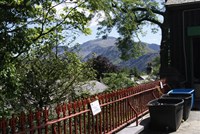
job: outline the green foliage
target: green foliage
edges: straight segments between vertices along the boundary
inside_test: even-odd
[[[130,37],[126,37],[124,38],[118,38],[118,40],[117,45],[119,49],[121,52],[121,58],[125,60],[127,60],[133,57],[137,57],[141,56],[144,52],[144,51],[143,47],[144,48],[142,44],[134,42]]]
[[[107,86],[108,84],[109,90],[109,91],[113,91],[115,90],[124,88],[129,87],[135,85],[135,83],[134,82],[130,80],[130,76],[124,73],[107,73],[103,79],[103,81]]]
[[[80,94],[75,95],[74,98],[75,99],[77,100],[82,99],[86,99],[91,96],[91,93],[88,91],[81,91]]]
[[[58,88],[58,92],[60,92],[58,82],[56,85],[55,81],[61,79],[60,86],[66,81],[69,80],[65,88],[69,88],[71,91],[71,85],[73,85],[77,82],[88,78],[87,76],[90,70],[83,70],[87,67],[81,63],[71,54],[67,54],[67,59],[60,58],[56,55],[48,55],[51,50],[60,44],[64,45],[68,45],[75,40],[79,33],[91,34],[91,31],[87,26],[96,11],[99,10],[105,11],[109,9],[110,2],[106,0],[99,1],[89,0],[76,1],[68,0],[50,0],[52,1],[44,0],[1,0],[0,3],[0,74],[0,98],[1,112],[5,112],[6,108],[14,109],[21,104],[20,98],[24,101],[29,97],[34,105],[38,105],[39,101],[42,100],[39,107],[47,104],[47,100],[53,95],[52,90]],[[42,96],[44,93],[51,96],[48,97]],[[57,101],[62,93],[58,93]],[[26,101],[24,105],[28,106],[29,105]],[[45,90],[50,90],[48,94]],[[61,66],[64,69],[61,71]],[[41,96],[37,94],[42,94]],[[54,70],[58,69],[58,71]]]
[[[57,39],[57,43],[60,44],[60,43],[67,44],[74,40],[77,35],[82,32],[89,35],[90,31],[87,27],[87,25],[92,18],[93,13],[98,9],[101,10],[105,10],[109,5],[107,0],[98,1],[94,2],[93,0],[73,1],[64,1],[54,0],[50,1],[38,0],[32,1],[28,0],[24,1],[9,0],[2,0],[0,3],[0,25],[1,23],[0,32],[0,72],[5,69],[10,62],[14,62],[20,56],[27,52],[33,47],[37,47],[48,43],[50,39]],[[107,7],[102,5],[107,4]]]
[[[154,28],[160,28],[162,33],[162,36],[160,46],[161,44],[160,59],[161,64],[160,68],[160,72],[163,72],[166,68],[170,66],[169,60],[170,58],[170,54],[169,41],[170,37],[169,28],[169,24],[166,10],[165,5],[166,0],[117,0],[112,2],[113,9],[110,12],[110,14],[106,14],[106,20],[101,21],[101,27],[99,27],[99,34],[104,34],[103,38],[107,36],[110,31],[111,33],[113,26],[117,29],[120,36],[118,44],[119,49],[122,51],[122,58],[127,59],[131,57],[137,57],[142,51],[140,42],[139,44],[135,43],[135,39],[139,39],[138,34],[139,33],[140,33],[145,36],[143,26],[146,25],[157,26],[152,28],[152,30],[153,34],[154,33],[158,31]],[[127,51],[128,53],[125,52]],[[165,76],[160,76],[163,77]]]
[[[140,73],[136,67],[134,67],[134,68],[130,70],[130,74],[133,74],[137,79],[140,75]]]
[[[37,55],[41,58],[34,57],[30,57],[22,61],[20,68],[17,69],[18,73],[20,76],[20,90],[18,94],[17,92],[18,97],[16,102],[10,102],[7,100],[5,100],[11,107],[13,109],[16,111],[26,110],[36,108],[41,108],[45,106],[59,102],[68,100],[72,100],[76,98],[74,88],[82,82],[93,79],[94,74],[91,68],[89,68],[87,64],[80,61],[74,53],[67,52],[63,55],[55,55],[55,53],[50,53],[46,56]]]
[[[120,37],[117,44],[122,53],[121,58],[128,60],[131,57],[136,57],[140,56],[141,53],[143,53],[143,48],[141,43],[136,43],[135,39],[139,39],[138,34],[139,33],[144,34],[142,28],[145,25],[158,25],[161,29],[162,27],[162,20],[159,20],[158,16],[164,16],[165,11],[163,7],[164,0],[160,1],[144,0],[117,0],[113,2],[113,9],[112,9],[110,14],[106,14],[107,18],[107,19],[102,21],[101,23],[101,27],[99,27],[99,34],[105,33],[103,34],[106,35],[111,31],[113,27],[117,28],[117,30],[120,35]],[[156,30],[152,29],[153,32],[156,32]]]
[[[159,76],[160,68],[160,57],[156,57],[152,62],[153,70],[153,75],[158,76]]]
[[[152,22],[156,22],[157,25],[162,24],[157,20],[157,16],[155,13],[162,15],[159,7],[156,2],[149,0],[76,0],[78,1],[69,0],[65,1],[55,0],[47,1],[49,0],[1,0],[0,3],[0,81],[0,101],[1,109],[0,113],[8,112],[8,109],[19,110],[21,105],[25,109],[32,106],[42,107],[51,103],[55,103],[56,101],[65,100],[65,96],[73,98],[74,93],[72,89],[78,83],[90,79],[93,75],[93,71],[85,64],[81,63],[73,53],[67,53],[64,58],[51,52],[52,50],[61,44],[64,45],[69,45],[75,40],[79,33],[91,34],[87,26],[94,14],[100,11],[104,12],[106,20],[102,21],[102,26],[106,26],[106,30],[100,28],[101,31],[111,31],[112,27],[116,26],[121,36],[118,43],[119,48],[123,50],[122,57],[137,56],[142,52],[142,48],[140,44],[134,42],[134,37],[137,37],[137,32],[140,32],[141,25],[146,24],[146,21]],[[104,73],[110,72],[105,70],[97,74],[101,76]],[[113,87],[114,89],[118,87]]]

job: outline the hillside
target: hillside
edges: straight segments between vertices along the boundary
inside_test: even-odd
[[[75,52],[81,57],[83,61],[86,61],[91,58],[94,54],[97,55],[101,55],[107,57],[112,63],[121,67],[124,68],[124,67],[129,68],[135,67],[139,69],[140,71],[144,71],[146,67],[147,63],[151,62],[155,57],[159,56],[160,46],[156,44],[152,44],[142,43],[144,44],[145,54],[136,59],[129,59],[128,61],[124,61],[120,59],[120,52],[115,44],[117,40],[117,39],[113,37],[109,37],[106,39],[98,39],[89,41],[84,43],[78,47],[78,51]]]

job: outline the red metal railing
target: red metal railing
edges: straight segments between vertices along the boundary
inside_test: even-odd
[[[165,80],[161,80],[145,84],[143,84],[135,87],[131,87],[114,92],[105,94],[101,94],[84,100],[80,100],[75,102],[69,103],[58,104],[53,112],[46,108],[43,110],[39,110],[35,112],[30,111],[28,115],[22,112],[18,117],[13,115],[11,119],[2,118],[0,121],[0,133],[5,134],[9,133],[16,134],[24,134],[28,133],[33,134],[47,134],[51,133],[56,134],[93,134],[112,133],[117,131],[125,126],[129,123],[134,121],[138,122],[138,118],[148,112],[147,103],[156,97],[160,97],[160,91],[165,92],[168,88]],[[100,103],[101,108],[102,112],[94,116],[93,117],[89,103],[97,99],[98,99]],[[160,87],[160,81],[162,81],[164,87],[162,90]]]

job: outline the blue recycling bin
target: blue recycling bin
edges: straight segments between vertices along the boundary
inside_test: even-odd
[[[187,88],[189,89],[181,88],[179,89],[174,89],[170,90],[167,94],[191,94],[192,95],[191,108],[192,109],[194,105],[194,89],[191,89]]]

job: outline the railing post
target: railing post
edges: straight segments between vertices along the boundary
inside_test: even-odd
[[[82,134],[82,117],[81,119],[82,115],[80,113],[79,118],[79,133]],[[78,112],[81,112],[82,108],[83,104],[82,106],[82,101],[78,101],[77,104],[78,102]]]
[[[30,129],[30,134],[33,134],[34,133],[32,129],[33,129],[34,125],[33,126],[34,117],[34,113],[33,115],[32,111],[30,111],[28,116],[29,126],[29,127],[31,130]]]
[[[129,100],[128,103],[131,108],[136,115],[136,126],[140,125],[139,124],[138,119],[138,113],[137,112],[131,104]]]
[[[70,103],[67,105],[68,111],[68,112],[69,117],[72,113],[71,111],[72,109],[72,103]],[[72,120],[73,119],[69,118],[69,134],[72,134]]]
[[[85,133],[83,134],[86,134],[87,131],[85,130],[87,129],[86,124],[86,113],[83,114],[83,118],[84,128],[83,126],[84,130],[83,132]],[[83,110],[86,110],[87,102],[87,100],[85,98],[83,101]]]
[[[20,124],[21,128],[21,132],[22,130],[24,133],[25,129],[26,117],[26,116],[24,112],[21,112],[19,119]]]
[[[2,130],[2,134],[6,134],[7,124],[7,120],[3,117],[0,122],[0,127]]]
[[[38,109],[35,114],[37,123],[37,126],[41,126],[41,116],[42,114],[40,110]],[[41,128],[38,128],[38,134],[41,134]]]
[[[66,107],[66,103],[63,103],[62,107],[63,117],[66,117],[66,112],[67,108]],[[66,128],[66,120],[64,120],[64,127],[63,125],[64,130],[64,134],[65,134],[67,133]]]
[[[45,107],[45,109],[43,111],[43,115],[45,123],[46,124],[47,124],[48,120],[48,117],[49,115],[47,107]],[[45,134],[48,134],[48,125],[45,126]]]
[[[14,134],[16,133],[16,126],[17,120],[15,116],[14,115],[13,113],[11,120],[10,118],[10,120],[9,124],[11,127],[11,133]]]
[[[62,111],[61,105],[59,104],[58,103],[56,107],[55,110],[56,108],[57,119],[60,119],[60,114]],[[62,123],[58,122],[57,125],[58,123],[57,129],[58,127],[58,133],[60,134],[61,132],[61,125],[60,124]],[[56,130],[56,126],[54,126],[54,130]]]

